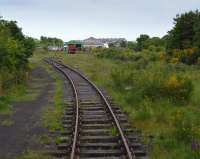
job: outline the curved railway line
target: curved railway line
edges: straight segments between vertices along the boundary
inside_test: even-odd
[[[65,130],[63,133],[62,142],[58,145],[58,149],[56,152],[56,156],[59,158],[65,158],[76,159],[80,158],[87,159],[145,159],[147,158],[144,147],[141,143],[141,139],[140,134],[136,128],[132,128],[128,121],[127,116],[121,112],[120,108],[114,103],[97,88],[89,79],[79,72],[55,59],[48,59],[44,60],[55,67],[54,68],[61,72],[66,78],[70,84],[73,92],[71,103],[67,108],[63,119],[63,123]]]

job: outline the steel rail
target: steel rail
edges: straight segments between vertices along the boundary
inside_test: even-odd
[[[93,88],[95,88],[98,93],[103,100],[107,107],[108,107],[110,114],[111,114],[115,124],[117,128],[124,145],[128,158],[128,159],[132,159],[137,157],[135,155],[133,152],[133,157],[130,149],[130,148],[123,132],[118,120],[111,107],[111,106],[106,98],[97,86],[92,82],[84,75],[78,71],[69,66],[59,62],[55,61],[54,62],[56,63],[71,70],[72,71],[78,74],[93,86]]]
[[[73,141],[72,148],[70,156],[70,159],[74,159],[75,157],[76,149],[78,134],[79,118],[79,105],[78,94],[74,83],[70,76],[65,73],[62,69],[55,65],[55,63],[59,64],[60,66],[60,64],[52,60],[50,61],[52,61],[52,65],[64,75],[70,82],[73,88],[76,102],[76,118],[75,127]]]

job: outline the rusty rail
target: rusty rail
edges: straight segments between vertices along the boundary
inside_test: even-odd
[[[73,140],[72,148],[70,156],[70,159],[75,159],[75,155],[77,142],[78,133],[79,121],[79,101],[77,91],[74,83],[72,79],[60,68],[54,63],[54,62],[53,60],[52,64],[55,68],[61,72],[70,82],[73,88],[75,97],[76,107],[76,117],[75,126]]]

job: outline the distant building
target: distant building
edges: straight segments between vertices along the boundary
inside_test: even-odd
[[[78,51],[83,50],[81,49],[85,48],[85,50],[90,50],[90,48],[109,48],[110,43],[111,44],[116,47],[120,47],[120,45],[122,41],[126,41],[126,39],[122,38],[102,38],[98,39],[93,37],[91,37],[87,39],[80,41],[82,40],[72,40],[68,42],[65,42],[63,48],[66,51],[68,51],[68,53],[74,54]],[[54,47],[53,49],[55,49]]]
[[[109,44],[108,43],[104,43],[104,48],[109,48]]]
[[[93,37],[90,37],[90,38],[83,40],[83,46],[86,48],[109,48],[109,44],[112,43],[115,47],[119,47],[122,41],[126,41],[126,39],[122,38],[107,38],[97,39]]]
[[[103,48],[104,46],[104,44],[100,41],[99,41],[94,38],[91,38],[83,40],[83,47],[86,48]]]
[[[104,46],[104,44],[99,42],[84,42],[83,45],[84,48],[103,48]]]

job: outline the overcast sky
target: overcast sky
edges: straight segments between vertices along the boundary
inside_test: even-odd
[[[27,35],[38,38],[42,35],[46,36],[62,38],[65,42],[72,39],[84,39],[91,36],[99,38],[106,37],[123,37],[129,40],[134,40],[141,34],[148,34],[151,36],[163,36],[173,27],[173,19],[177,13],[182,13],[187,11],[199,9],[200,7],[200,0],[0,0],[0,15],[9,20],[14,20],[18,21],[19,26],[23,28],[23,32]]]

